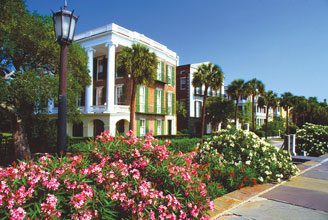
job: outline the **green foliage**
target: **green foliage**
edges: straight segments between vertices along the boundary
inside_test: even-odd
[[[265,137],[265,131],[259,129],[254,132],[257,136],[261,138],[264,137]]]
[[[177,115],[183,118],[186,118],[187,114],[187,111],[185,102],[181,101],[178,101],[177,99],[176,104],[176,111]]]
[[[270,136],[278,136],[284,133],[285,129],[285,119],[281,117],[275,117],[273,121],[269,121],[268,124],[268,131],[267,135]],[[261,129],[262,130],[264,130],[263,126]]]
[[[215,65],[211,63],[207,64],[203,64],[198,67],[197,71],[193,73],[193,79],[192,83],[194,87],[200,87],[205,84],[205,87],[209,87],[213,89],[214,90],[218,90],[221,86],[223,82],[224,78],[224,74],[221,68],[217,65]]]
[[[297,131],[296,138],[297,138],[296,142],[298,147],[297,149],[300,154],[300,151],[305,151],[311,156],[319,156],[328,153],[328,126],[311,124],[310,123],[306,123],[302,128]]]
[[[287,179],[296,174],[298,170],[296,166],[292,164],[291,158],[289,156],[288,152],[281,150],[262,140],[257,136],[254,133],[241,130],[221,130],[216,136],[206,141],[199,151],[198,157],[200,162],[205,163],[212,163],[214,157],[216,162],[211,165],[214,166],[225,166],[227,170],[233,167],[239,166],[251,169],[247,178],[256,178],[256,181],[263,182],[279,181],[282,179]]]
[[[213,126],[214,127],[219,125],[219,123],[227,123],[230,118],[231,120],[234,116],[233,113],[234,109],[234,105],[233,101],[221,98],[222,97],[209,97],[206,104],[206,118],[207,122],[210,122]]]
[[[198,143],[200,143],[201,140],[198,138],[184,138],[180,139],[171,139],[170,141],[171,143],[168,149],[174,152],[183,152],[183,153],[195,151],[197,147]]]
[[[249,101],[248,101],[244,104],[243,108],[242,117],[243,122],[246,123],[251,123],[252,119],[252,103]]]

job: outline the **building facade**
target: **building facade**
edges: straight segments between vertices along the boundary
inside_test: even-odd
[[[199,63],[182,65],[177,67],[177,84],[176,86],[177,100],[181,103],[186,107],[187,113],[186,117],[182,117],[181,115],[178,115],[178,131],[188,130],[189,134],[200,134],[201,128],[201,114],[203,101],[204,91],[204,87],[195,87],[192,85],[193,77],[193,73],[197,71],[197,70],[200,65],[210,63],[208,62],[202,62],[204,63]],[[209,88],[207,96],[224,96],[224,84],[221,89],[217,91],[210,89]],[[217,129],[212,128],[211,124],[207,124],[206,127],[205,133],[212,133],[212,131]]]
[[[138,85],[136,97],[136,121],[134,129],[138,136],[142,136],[151,131],[156,135],[176,134],[177,123],[175,103],[176,97],[175,93],[176,89],[175,85],[176,79],[176,67],[179,63],[179,58],[176,53],[169,49],[165,46],[137,32],[131,31],[113,23],[108,25],[101,27],[79,34],[75,37],[75,42],[79,43],[86,51],[88,56],[88,67],[90,76],[92,80],[91,85],[87,86],[84,93],[78,101],[79,108],[82,114],[81,117],[82,123],[78,124],[68,124],[67,129],[68,136],[79,137],[93,137],[108,129],[112,135],[119,133],[127,132],[129,127],[130,113],[130,106],[129,108],[131,89],[129,76],[117,70],[116,59],[123,47],[129,47],[133,44],[139,43],[148,47],[150,51],[155,53],[159,61],[157,71],[157,77],[155,83],[150,86]],[[57,113],[57,109],[51,101],[48,106],[49,113]]]

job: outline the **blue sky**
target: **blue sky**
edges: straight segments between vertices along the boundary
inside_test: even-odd
[[[255,77],[263,81],[268,89],[273,90],[279,94],[288,91],[296,95],[316,96],[321,100],[328,98],[328,0],[172,0],[141,0],[137,1],[129,0],[110,1],[106,0],[68,0],[69,8],[74,9],[80,17],[77,29],[78,33],[113,22],[127,28],[141,33],[167,46],[179,55],[181,64],[209,61],[220,65],[224,71],[226,84],[237,78],[248,80]],[[35,11],[44,15],[51,15],[50,10],[56,10],[63,5],[64,0],[26,0],[27,5],[30,11]]]

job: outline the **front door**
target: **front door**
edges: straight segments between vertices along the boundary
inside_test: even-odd
[[[168,135],[172,135],[172,120],[168,120]]]

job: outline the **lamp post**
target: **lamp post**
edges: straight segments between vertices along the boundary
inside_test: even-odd
[[[65,153],[66,150],[67,140],[66,130],[67,126],[67,61],[68,45],[72,43],[74,37],[76,25],[78,18],[75,14],[74,16],[74,11],[67,10],[67,4],[66,0],[65,1],[64,8],[56,12],[53,12],[54,29],[57,42],[59,43],[61,48],[60,57],[60,66],[59,85],[58,108],[57,138],[57,154]]]

